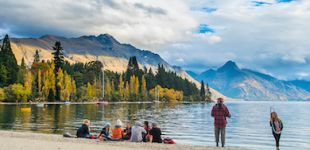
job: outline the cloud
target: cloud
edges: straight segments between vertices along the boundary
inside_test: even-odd
[[[267,72],[283,79],[291,79],[300,77],[296,72],[310,72],[310,45],[308,41],[310,33],[310,1],[306,0],[223,0],[168,0],[91,0],[87,1],[81,0],[38,0],[34,2],[23,0],[0,0],[0,35],[7,33],[15,36],[36,37],[45,34],[55,34],[69,37],[74,36],[108,33],[123,43],[130,43],[140,48],[153,50],[158,53],[173,65],[180,65],[190,70],[199,71],[218,67],[229,60],[235,60],[241,67]],[[302,77],[310,79],[309,75]]]
[[[14,0],[8,1],[0,0],[0,14],[1,22],[3,22],[9,27],[10,33],[16,34],[20,36],[30,36],[37,37],[43,34],[54,34],[66,36],[76,36],[94,34],[108,33],[114,36],[121,41],[128,43],[132,43],[141,48],[154,48],[168,43],[179,42],[184,40],[188,33],[195,30],[199,24],[192,16],[192,12],[185,2],[174,0],[169,1],[159,0],[150,0],[146,1],[142,0],[105,0],[101,1],[95,0],[86,1],[82,0],[38,0],[34,2],[26,0]]]

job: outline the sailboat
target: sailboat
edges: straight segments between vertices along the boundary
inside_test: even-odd
[[[97,104],[108,104],[108,102],[106,101],[104,101],[105,94],[104,93],[104,67],[102,70],[102,98],[98,99]]]
[[[159,98],[159,91],[158,87],[155,88],[155,92],[156,96],[155,94],[156,100],[155,98],[154,103],[160,103]],[[156,91],[157,91],[157,92],[156,93]]]

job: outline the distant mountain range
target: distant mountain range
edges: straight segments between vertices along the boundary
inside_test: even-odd
[[[118,72],[122,72],[126,70],[128,62],[128,59],[132,56],[136,56],[139,63],[140,67],[145,67],[149,68],[151,67],[156,70],[158,64],[163,64],[166,69],[172,70],[182,77],[186,78],[190,81],[194,82],[198,87],[200,86],[199,82],[198,82],[189,75],[180,67],[173,67],[160,57],[159,55],[147,50],[142,50],[135,47],[129,44],[124,44],[119,42],[112,36],[108,34],[101,34],[97,36],[89,35],[91,36],[83,36],[75,38],[67,38],[59,36],[49,35],[45,35],[39,38],[11,38],[11,46],[18,62],[20,64],[23,57],[24,57],[26,63],[29,67],[32,63],[36,49],[40,51],[40,56],[42,60],[51,60],[53,56],[52,56],[51,52],[54,45],[56,41],[60,41],[64,50],[65,59],[72,63],[79,62],[83,62],[83,63],[95,60],[98,60],[104,63],[103,64],[105,69]],[[214,99],[218,97],[225,97],[220,93],[212,89],[211,90]]]
[[[216,90],[220,92],[229,97],[238,99],[253,100],[310,100],[309,82],[305,81],[285,81],[277,79],[274,77],[255,71],[247,69],[240,69],[234,61],[229,61],[221,67],[216,70],[210,69],[200,74],[197,74],[191,71],[187,71],[188,75],[189,74],[198,81],[203,80]]]

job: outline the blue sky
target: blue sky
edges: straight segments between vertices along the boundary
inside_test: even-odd
[[[240,67],[249,68],[273,75],[282,79],[310,79],[310,44],[309,40],[310,30],[310,0],[185,0],[91,0],[87,1],[81,0],[41,0],[32,1],[24,0],[0,0],[0,37],[7,33],[15,37],[38,37],[45,34],[52,34],[69,37],[85,35],[97,35],[103,33],[108,33],[114,36],[123,43],[130,43],[142,49],[148,49],[160,54],[165,60],[174,65],[178,65],[190,70],[201,72],[210,68],[217,68],[229,60],[234,60]]]

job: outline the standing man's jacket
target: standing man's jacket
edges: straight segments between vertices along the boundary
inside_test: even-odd
[[[230,117],[231,116],[229,111],[227,107],[223,104],[216,104],[212,109],[211,116],[214,117],[214,126],[217,128],[225,128],[227,123],[226,117]]]

